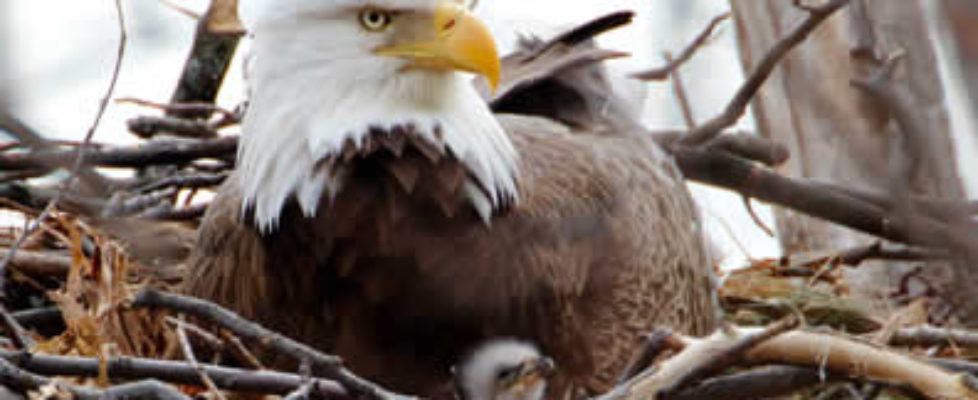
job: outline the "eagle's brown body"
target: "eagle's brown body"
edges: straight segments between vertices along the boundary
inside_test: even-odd
[[[544,118],[498,116],[519,154],[519,201],[485,222],[458,196],[465,172],[452,155],[404,135],[377,134],[372,145],[335,159],[353,171],[334,201],[322,200],[316,218],[304,218],[295,203],[287,205],[275,232],[262,236],[243,217],[234,177],[224,184],[203,222],[197,249],[189,260],[188,292],[214,300],[279,331],[343,357],[354,372],[399,391],[428,396],[450,379],[449,367],[486,338],[508,336],[533,341],[556,362],[558,374],[552,386],[554,394],[567,395],[571,389],[597,392],[608,388],[653,328],[666,327],[694,334],[706,333],[715,326],[711,264],[700,230],[697,213],[674,163],[642,131],[580,131]]]

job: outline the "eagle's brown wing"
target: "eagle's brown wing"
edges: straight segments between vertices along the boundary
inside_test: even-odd
[[[606,15],[567,30],[548,40],[542,40],[533,36],[522,37],[517,50],[503,58],[501,78],[498,89],[490,96],[486,94],[491,108],[496,112],[538,116],[554,120],[571,127],[578,131],[595,133],[599,131],[613,133],[638,129],[636,108],[629,106],[617,96],[603,61],[628,56],[628,53],[599,48],[594,39],[597,35],[630,23],[634,15],[626,10]],[[484,82],[480,81],[480,86],[485,86]]]

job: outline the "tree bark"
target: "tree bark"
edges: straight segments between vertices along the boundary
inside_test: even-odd
[[[785,59],[752,103],[759,133],[788,145],[793,157],[780,171],[789,175],[830,181],[846,185],[885,191],[894,190],[893,160],[908,156],[901,146],[904,135],[887,105],[852,86],[850,81],[865,78],[878,69],[879,60],[898,51],[906,52],[892,79],[893,88],[912,102],[912,117],[922,128],[927,145],[921,150],[921,164],[910,178],[909,192],[947,199],[964,199],[964,193],[957,174],[944,96],[935,55],[920,1],[852,0],[850,5],[825,23],[804,43]],[[807,14],[786,0],[731,0],[743,68],[750,71],[765,52]],[[776,211],[779,240],[786,254],[822,249],[840,249],[868,243],[872,238],[824,221],[782,209]],[[875,311],[882,313],[890,309],[889,292],[910,266],[878,263],[847,272],[848,282],[856,295],[867,300]],[[978,300],[964,296],[954,298],[955,291],[973,280],[964,266],[933,265],[928,271],[931,279],[941,282],[944,296],[966,320],[978,322]],[[817,7],[818,0],[801,2]]]

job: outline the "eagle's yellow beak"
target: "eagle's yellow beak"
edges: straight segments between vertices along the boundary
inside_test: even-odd
[[[376,54],[401,58],[410,60],[409,68],[449,69],[465,71],[482,75],[487,79],[492,90],[496,88],[500,75],[500,62],[494,39],[486,26],[456,1],[442,0],[436,9],[433,18],[425,20],[432,25],[421,28],[427,32],[419,37],[404,40],[376,49]]]

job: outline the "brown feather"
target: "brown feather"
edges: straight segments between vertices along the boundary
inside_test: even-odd
[[[383,163],[390,174],[394,177],[401,188],[405,191],[409,193],[413,192],[418,180],[420,172],[417,163],[407,159],[397,156]]]

